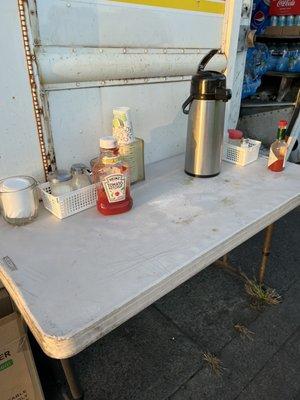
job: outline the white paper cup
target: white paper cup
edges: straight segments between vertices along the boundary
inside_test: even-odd
[[[135,137],[133,131],[132,123],[130,113],[130,108],[126,107],[119,107],[113,109],[113,118],[112,127],[113,135],[117,141],[119,145],[129,144],[135,141]]]

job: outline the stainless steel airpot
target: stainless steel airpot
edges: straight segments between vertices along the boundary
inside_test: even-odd
[[[214,55],[220,51],[215,49],[206,55],[198,66],[197,74],[192,77],[190,95],[184,103],[182,107],[184,113],[189,115],[188,122],[185,163],[185,172],[191,176],[200,177],[212,177],[220,174],[221,162],[221,155],[223,139],[225,108],[225,104],[231,97],[231,90],[226,89],[226,78],[224,74],[214,71],[204,71],[205,66]]]

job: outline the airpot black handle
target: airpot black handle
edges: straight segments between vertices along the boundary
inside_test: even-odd
[[[193,101],[194,97],[193,95],[190,95],[184,103],[183,102],[182,109],[184,114],[189,114],[189,109],[185,109],[190,105],[190,103]]]
[[[219,53],[220,50],[218,49],[212,49],[201,61],[198,67],[197,73],[199,73],[204,70],[206,66],[211,59],[215,54]]]
[[[197,74],[201,73],[205,68],[208,63],[214,55],[220,52],[220,50],[218,49],[212,49],[208,54],[204,56],[199,65],[197,70]],[[216,99],[219,100],[228,101],[228,100],[231,96],[231,92],[229,91],[224,91],[216,93]],[[194,95],[190,95],[184,103],[183,102],[182,109],[184,114],[189,114],[189,112],[190,106],[187,110],[187,107],[191,104],[194,99]]]

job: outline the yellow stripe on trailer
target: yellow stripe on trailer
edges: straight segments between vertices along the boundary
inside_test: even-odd
[[[126,3],[136,4],[150,6],[170,8],[177,9],[193,11],[207,12],[209,13],[224,14],[225,10],[225,1],[196,0],[114,0],[114,1]]]

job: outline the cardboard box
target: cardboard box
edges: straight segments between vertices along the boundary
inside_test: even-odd
[[[271,0],[270,5],[270,15],[300,15],[300,1],[298,0]]]
[[[282,33],[283,28],[278,26],[268,26],[265,31],[264,34],[270,36],[278,37],[283,36]]]
[[[0,320],[0,396],[1,400],[44,400],[43,394],[26,332],[20,317],[14,312],[8,295],[5,289],[0,289],[0,314],[2,317]]]
[[[269,36],[273,36],[278,38],[283,37],[292,36],[299,37],[300,35],[300,27],[296,26],[288,26],[284,27],[274,26],[270,26],[268,27],[267,27],[264,34]]]
[[[282,28],[282,35],[285,36],[300,36],[300,27],[296,26],[287,26]]]

